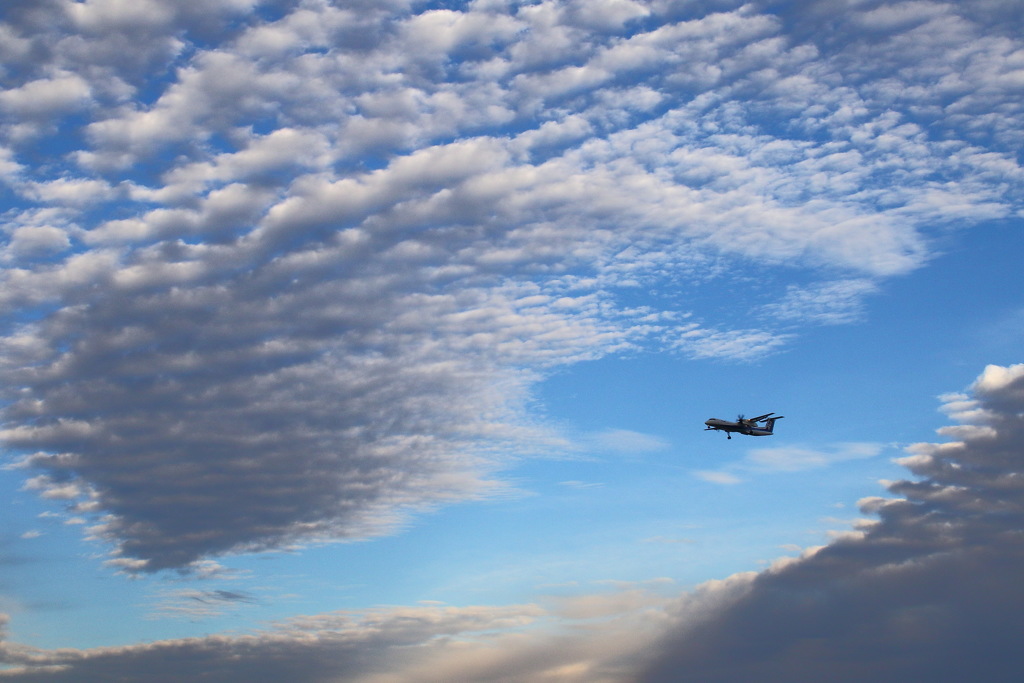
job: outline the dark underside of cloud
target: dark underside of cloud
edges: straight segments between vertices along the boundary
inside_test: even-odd
[[[44,651],[3,642],[0,651],[14,681],[185,680],[268,681],[402,680],[407,681],[601,681],[605,682],[750,681],[1016,681],[1024,661],[1019,642],[1024,629],[1024,423],[1024,366],[988,367],[967,395],[947,395],[946,410],[959,424],[940,430],[954,441],[913,445],[902,462],[917,477],[888,484],[895,497],[864,499],[862,508],[878,518],[862,529],[801,558],[786,560],[759,574],[743,574],[708,583],[666,605],[616,597],[619,613],[582,610],[596,619],[573,623],[566,609],[561,627],[544,629],[535,625],[551,614],[536,606],[390,608],[357,615],[335,613],[293,619],[265,632],[249,636],[215,636],[106,649]]]
[[[1019,580],[1024,564],[1022,551],[961,548],[933,557],[867,547],[844,548],[840,545],[823,550],[823,556],[774,574],[760,576],[750,588],[752,593],[721,613],[697,622],[660,645],[665,654],[640,680],[653,682],[778,680],[783,681],[907,681],[1018,680],[1024,657],[1020,650],[1024,602]]]
[[[975,398],[950,397],[949,412],[970,423],[945,430],[960,441],[915,446],[903,463],[921,479],[890,483],[889,490],[900,498],[865,500],[862,507],[881,518],[859,537],[834,542],[812,556],[757,576],[730,605],[694,619],[685,600],[679,607],[682,625],[658,645],[659,659],[640,679],[647,682],[776,680],[785,681],[910,681],[1017,680],[1024,665],[1021,637],[1024,632],[1024,408],[1024,365],[1006,369],[992,366],[974,385]]]

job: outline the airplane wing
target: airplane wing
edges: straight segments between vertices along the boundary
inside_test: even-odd
[[[750,422],[755,422],[753,423],[759,422],[765,419],[774,414],[775,413],[771,412],[748,420]]]

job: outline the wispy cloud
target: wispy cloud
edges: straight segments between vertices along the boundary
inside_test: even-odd
[[[740,483],[744,480],[737,475],[731,472],[722,470],[697,470],[692,473],[698,478],[711,483],[726,485],[732,485]]]
[[[246,591],[218,589],[209,590],[191,589],[174,589],[161,592],[153,613],[154,617],[196,620],[220,616],[241,606],[255,604],[259,602],[255,595]]]
[[[670,447],[669,441],[657,436],[624,429],[607,429],[589,436],[587,443],[597,450],[610,451],[625,454],[635,454],[660,451]]]
[[[817,468],[844,461],[876,457],[883,452],[885,445],[873,443],[843,443],[826,450],[795,447],[760,448],[751,450],[743,461],[743,466],[753,470],[776,471],[796,471]]]
[[[702,470],[692,472],[696,477],[712,483],[730,485],[740,483],[747,477],[759,474],[778,472],[796,472],[827,467],[845,461],[877,457],[886,449],[884,444],[855,442],[838,444],[825,448],[808,447],[797,445],[752,449],[740,460],[729,464],[719,470]]]
[[[759,315],[769,318],[824,324],[844,324],[858,321],[863,314],[862,303],[865,296],[876,291],[877,285],[870,280],[858,279],[832,282],[816,285],[812,287],[788,286],[786,294],[781,301],[764,305],[758,309]]]
[[[588,482],[576,480],[569,480],[567,481],[559,482],[560,485],[568,488],[580,490],[599,488],[605,487],[605,484],[598,482]]]

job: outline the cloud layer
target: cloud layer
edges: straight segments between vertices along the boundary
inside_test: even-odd
[[[991,27],[971,3],[844,4],[844,21],[824,32],[805,29],[834,3],[815,3],[798,19],[724,2],[710,9],[670,1],[536,2],[481,0],[446,9],[402,0],[337,6],[325,1],[136,3],[51,1],[11,4],[3,16],[0,169],[7,201],[2,251],[4,442],[21,454],[30,489],[94,520],[90,534],[111,544],[117,564],[134,572],[188,567],[206,557],[373,535],[394,528],[412,511],[501,489],[494,474],[511,454],[549,448],[557,441],[525,411],[531,385],[553,367],[649,344],[697,358],[755,359],[784,347],[797,325],[848,322],[884,278],[914,269],[929,259],[927,227],[1004,217],[1020,210],[1020,42]],[[764,316],[744,323],[701,310],[700,286],[750,265],[776,268],[788,285]],[[644,291],[667,292],[684,306],[628,302]],[[1013,3],[980,3],[1002,12]]]
[[[1024,558],[1020,529],[1024,520],[1024,364],[1006,368],[990,365],[972,387],[972,395],[948,395],[945,410],[960,423],[940,431],[956,441],[913,445],[900,461],[916,478],[887,484],[894,498],[869,498],[861,501],[862,511],[879,518],[862,526],[861,532],[826,546],[805,559],[789,562],[749,579],[727,607],[695,617],[689,597],[671,609],[679,622],[657,648],[662,654],[640,681],[673,681],[684,670],[698,680],[729,681],[763,678],[773,680],[961,680],[974,676],[989,680],[1012,680],[1024,660],[1016,642],[1024,623],[1021,610],[1024,599],[1019,580]]]
[[[948,395],[944,409],[957,423],[940,431],[952,441],[916,444],[900,462],[915,476],[888,484],[891,498],[872,497],[861,501],[863,512],[875,518],[856,531],[796,558],[782,560],[761,574],[747,573],[708,583],[670,601],[650,586],[622,585],[568,598],[547,597],[535,604],[498,607],[400,607],[299,617],[262,632],[241,636],[213,636],[105,649],[44,651],[1,642],[2,661],[17,668],[4,674],[14,680],[95,681],[155,675],[225,680],[478,681],[676,681],[683,677],[702,681],[773,680],[802,681],[918,680],[961,681],[969,677],[995,681],[1015,680],[1024,659],[1019,647],[1024,598],[1019,579],[1024,557],[1020,530],[1024,521],[1024,365],[987,368],[967,393]],[[189,596],[202,604],[253,599],[237,592],[209,591]]]

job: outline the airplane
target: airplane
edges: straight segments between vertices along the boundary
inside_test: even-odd
[[[785,416],[771,417],[775,413],[769,413],[750,419],[746,419],[740,414],[735,422],[712,418],[708,419],[705,423],[706,427],[705,431],[712,430],[723,431],[727,433],[727,438],[731,440],[731,433],[737,433],[754,436],[761,436],[772,435],[775,421]],[[767,423],[761,426],[761,422]]]

